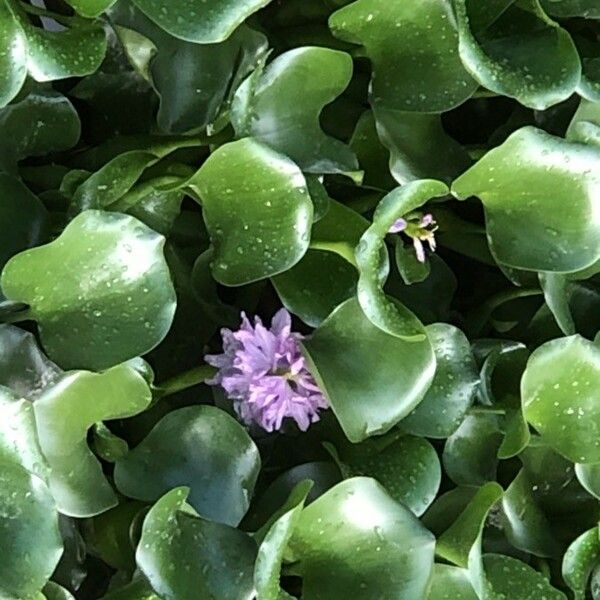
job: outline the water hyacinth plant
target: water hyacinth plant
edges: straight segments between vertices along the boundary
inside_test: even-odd
[[[0,550],[0,600],[600,600],[600,1],[587,0],[0,0]]]

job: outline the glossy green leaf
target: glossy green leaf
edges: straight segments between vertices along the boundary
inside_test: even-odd
[[[406,506],[417,516],[422,515],[437,495],[441,479],[440,461],[435,450],[426,439],[410,436],[402,436],[396,432],[391,432],[384,436],[371,439],[356,445],[348,445],[339,449],[340,468],[346,477],[361,476],[371,477],[380,483],[392,498]]]
[[[2,47],[9,50],[3,52],[0,56],[0,106],[5,106],[17,95],[27,76],[26,58],[27,52],[27,41],[23,31],[19,24],[14,18],[11,10],[6,2],[2,1],[0,5],[0,38]]]
[[[551,341],[538,348],[531,356],[522,380],[521,389],[525,415],[530,424],[539,432],[545,442],[561,454],[575,463],[600,463],[600,445],[598,428],[600,421],[599,410],[594,391],[600,383],[600,348],[577,335]]]
[[[281,565],[284,559],[285,551],[300,517],[307,495],[312,485],[310,481],[305,481],[298,484],[291,493],[286,504],[287,511],[278,518],[270,527],[259,547],[254,572],[254,584],[258,597],[262,600],[280,600],[282,592],[280,584]]]
[[[428,339],[420,341],[408,341],[388,334],[377,327],[366,317],[356,299],[350,299],[339,306],[302,345],[312,366],[311,371],[327,397],[347,437],[354,442],[359,442],[372,435],[386,432],[414,409],[429,387],[435,371],[435,357]]]
[[[159,0],[134,0],[136,6],[162,28],[174,37],[201,44],[212,44],[226,40],[241,23],[249,16],[270,2],[270,0],[214,0],[208,4],[200,0],[175,0],[166,5]]]
[[[517,130],[504,144],[488,153],[453,183],[453,193],[462,199],[476,195],[482,200],[486,213],[486,228],[491,251],[499,262],[518,269],[561,272],[578,271],[597,261],[599,257],[600,228],[590,215],[594,213],[594,191],[600,184],[596,175],[600,161],[600,149],[568,142],[530,127]],[[569,205],[568,215],[563,209]]]
[[[495,21],[482,31],[473,31],[469,22],[471,5],[465,0],[454,0],[459,36],[460,56],[466,68],[481,85],[494,92],[515,98],[524,105],[539,110],[545,109],[567,98],[576,90],[581,74],[581,65],[576,48],[569,34],[542,11],[537,0],[521,0],[511,3]]]
[[[214,249],[213,276],[224,285],[242,285],[283,272],[298,262],[308,247],[313,209],[304,178],[298,167],[290,160],[251,138],[223,145],[213,153],[188,184],[199,192],[202,199],[203,215]]]
[[[41,156],[54,152],[67,150],[76,144],[80,136],[81,124],[76,110],[67,98],[55,92],[40,90],[29,94],[21,100],[0,109],[0,167],[10,172],[16,171],[17,161],[30,156]]]
[[[110,591],[104,596],[103,595],[102,600],[161,600],[151,587],[147,580],[142,576],[136,576],[133,580],[124,586]]]
[[[369,226],[369,222],[357,212],[344,204],[331,200],[326,214],[317,222],[313,226],[310,245],[310,249],[323,250],[337,254],[356,268],[355,254],[354,250],[364,232]]]
[[[586,596],[585,594],[590,576],[594,567],[600,562],[600,542],[598,528],[596,527],[587,531],[574,540],[565,553],[563,558],[562,567],[562,574],[564,579],[575,594],[575,600],[584,600]]]
[[[130,216],[91,210],[82,213],[70,222],[58,239],[44,246],[23,252],[12,258],[2,272],[2,288],[7,298],[30,304],[30,314],[38,323],[43,344],[51,358],[65,368],[79,367],[97,369],[105,368],[149,351],[161,341],[170,327],[175,308],[175,296],[168,269],[162,253],[164,238]]]
[[[409,340],[422,340],[424,334],[422,325],[411,312],[402,305],[387,296],[382,289],[389,269],[381,264],[381,253],[385,238],[389,230],[396,220],[421,206],[431,198],[444,195],[447,191],[447,186],[441,182],[433,180],[419,180],[405,185],[389,193],[379,204],[373,216],[373,223],[363,235],[356,249],[356,259],[360,274],[358,285],[358,298],[361,308],[374,325],[390,335]]]
[[[0,465],[0,546],[3,550],[3,556],[0,565],[0,596],[9,599],[26,598],[40,591],[52,574],[62,553],[62,541],[59,534],[57,514],[53,498],[43,481],[17,464],[3,461]]]
[[[407,600],[424,596],[432,569],[435,539],[407,509],[393,501],[381,486],[370,478],[353,478],[340,483],[303,510],[289,546],[301,563],[303,575],[303,597],[307,600],[321,598],[340,599],[351,595],[358,599]]]
[[[496,478],[496,470],[498,462],[497,453],[502,442],[502,438],[497,419],[494,415],[474,414],[466,417],[460,426],[448,439],[444,448],[443,461],[446,472],[456,484],[475,485],[480,485]]]
[[[189,502],[200,515],[211,520],[235,526],[239,523],[247,510],[260,467],[260,460],[256,446],[241,425],[225,412],[211,406],[196,406],[183,408],[169,413],[159,421],[145,439],[125,457],[117,462],[115,469],[115,482],[121,493],[140,500],[154,501],[174,487],[185,485],[190,489]],[[197,460],[191,460],[191,456],[197,456]]]
[[[352,60],[348,54],[327,48],[306,47],[294,49],[279,56],[261,72],[248,78],[237,90],[232,107],[232,123],[239,137],[251,136],[294,160],[305,172],[330,173],[356,171],[359,166],[351,150],[343,143],[325,134],[320,127],[319,116],[324,106],[334,100],[347,86],[352,76]],[[302,95],[302,103],[296,100]]]
[[[113,5],[117,0],[68,0],[69,4],[80,14],[85,17],[97,17]]]
[[[421,402],[417,406],[399,425],[403,430],[414,435],[436,438],[444,438],[450,436],[458,429],[474,399],[479,377],[469,343],[463,332],[450,324],[436,323],[426,327],[428,337],[433,347],[436,358],[436,372],[432,383]]]
[[[43,479],[47,479],[49,470],[39,445],[32,403],[24,399],[20,399],[6,388],[0,386],[0,463],[9,463],[19,465],[31,473]]]
[[[427,600],[477,600],[478,598],[469,580],[468,572],[464,569],[443,564],[435,564],[431,586]]]
[[[512,598],[520,600],[536,600],[543,598],[550,600],[566,600],[566,595],[550,585],[546,577],[521,561],[511,557],[497,554],[488,554],[483,556],[483,563],[485,570],[487,587],[485,598]]]
[[[585,490],[600,500],[600,464],[596,463],[590,464],[575,464],[575,471],[578,480]]]
[[[409,181],[426,178],[438,179],[450,183],[453,179],[470,166],[471,161],[465,149],[445,132],[439,115],[390,109],[383,106],[374,109],[377,131],[382,143],[390,152],[389,166],[391,173],[398,183],[403,184]]]
[[[133,416],[147,408],[151,400],[151,392],[143,377],[130,366],[120,365],[99,374],[85,371],[75,371],[65,374],[53,385],[47,388],[33,405],[41,448],[51,468],[49,484],[61,512],[68,515],[82,517],[98,514],[117,504],[117,496],[103,474],[101,465],[89,448],[87,442],[88,429],[99,421]]]
[[[107,209],[130,190],[145,170],[158,160],[157,156],[149,152],[143,151],[132,151],[118,155],[80,184],[76,189],[73,196],[73,202],[79,210],[98,209]]]
[[[358,0],[342,8],[331,16],[330,25],[334,34],[345,41],[362,44],[373,65],[372,100],[374,105],[402,111],[433,112],[443,112],[460,104],[472,95],[477,85],[464,68],[458,54],[458,36],[450,3],[443,0],[427,0],[419,4],[419,11],[409,3],[399,2],[390,3],[385,0]]]
[[[272,281],[283,304],[289,311],[295,314],[307,324],[313,327],[319,326],[332,311],[337,306],[355,294],[358,275],[355,268],[336,253],[309,249],[300,262],[290,269],[274,277]]]
[[[216,119],[220,111],[227,107],[236,89],[243,80],[259,63],[266,51],[266,40],[263,35],[242,25],[227,39],[217,44],[197,44],[175,38],[156,25],[128,0],[121,0],[108,11],[112,21],[119,26],[117,31],[132,64],[150,80],[160,99],[157,121],[161,129],[171,132],[182,132],[205,127]],[[177,64],[178,68],[173,70],[173,64]]]
[[[5,232],[0,249],[0,267],[4,266],[9,259],[16,254],[26,249],[37,245],[47,239],[49,231],[49,217],[48,212],[40,200],[22,183],[17,179],[8,174],[0,173],[0,225]]]
[[[495,482],[489,482],[479,488],[466,507],[460,514],[456,520],[437,540],[436,549],[437,554],[455,565],[466,568],[471,560],[473,547],[479,544],[484,524],[490,511],[502,497],[503,489]]]
[[[186,488],[176,488],[161,498],[152,508],[144,520],[142,534],[136,555],[137,565],[163,600],[180,600],[184,598],[210,598],[216,600],[249,600],[253,594],[252,574],[256,553],[256,545],[247,534],[226,525],[205,520],[195,515],[190,507],[185,504],[187,493]]]
[[[560,546],[552,533],[551,524],[536,502],[532,492],[533,485],[525,470],[521,470],[508,487],[502,499],[503,519],[505,526],[504,531],[511,544],[517,548],[535,555],[545,557],[557,557],[560,553]]]
[[[28,72],[36,81],[43,82],[77,76],[88,75],[96,70],[103,59],[107,46],[104,30],[97,24],[89,22],[82,22],[71,28],[62,27],[52,30],[35,27],[28,19],[26,14],[18,4],[4,0],[0,5],[0,35],[9,51],[2,56],[3,75],[0,79],[0,106],[4,106],[18,94]]]

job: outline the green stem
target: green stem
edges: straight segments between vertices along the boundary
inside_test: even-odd
[[[161,397],[167,396],[200,384],[213,375],[217,371],[214,367],[205,364],[182,373],[164,382],[156,388],[156,396]]]
[[[474,406],[469,409],[469,414],[478,414],[499,415],[506,415],[506,409],[490,406],[485,406],[477,405],[479,406]]]

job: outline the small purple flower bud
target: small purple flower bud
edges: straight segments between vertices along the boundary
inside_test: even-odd
[[[407,221],[402,218],[398,218],[389,229],[389,233],[397,233],[405,230],[407,226]]]
[[[284,418],[294,419],[301,431],[306,431],[310,424],[319,420],[319,410],[328,408],[328,403],[306,366],[299,347],[300,334],[291,331],[291,316],[287,310],[281,308],[273,318],[269,329],[265,327],[259,317],[255,317],[253,326],[243,312],[240,329],[236,333],[224,328],[221,332],[223,343],[223,353],[218,355],[207,355],[205,359],[207,363],[220,369],[216,375],[206,383],[222,386],[229,398],[233,400],[235,410],[242,421],[247,424],[256,424],[268,432],[281,429]]]

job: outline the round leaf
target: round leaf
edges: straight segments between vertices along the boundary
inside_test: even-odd
[[[58,520],[54,501],[48,489],[42,480],[28,472],[17,464],[2,462],[0,466],[0,546],[4,551],[0,565],[0,596],[10,598],[25,598],[40,591],[51,576],[62,553],[62,542],[58,528]]]
[[[260,467],[260,460],[257,448],[242,426],[225,412],[210,406],[194,406],[180,409],[169,413],[159,421],[145,439],[124,458],[115,464],[115,481],[118,489],[124,494],[137,499],[148,501],[155,500],[174,487],[184,485],[190,487],[189,502],[200,515],[215,521],[235,526],[239,523],[247,510]]]
[[[580,80],[581,66],[576,48],[569,34],[542,11],[537,0],[524,0],[504,4],[509,4],[493,23],[474,32],[470,23],[470,3],[466,0],[454,0],[460,41],[459,46],[461,59],[468,70],[479,83],[494,92],[515,98],[524,105],[539,110],[543,110],[568,98],[575,90]]]
[[[600,259],[600,227],[596,219],[589,217],[596,212],[595,198],[600,185],[597,173],[600,166],[600,149],[568,142],[531,127],[526,127],[515,132],[500,146],[489,152],[453,183],[453,193],[462,199],[478,195],[485,207],[487,235],[491,250],[497,260],[505,265],[525,270],[566,272],[581,270]]]
[[[91,210],[80,214],[66,227],[58,239],[46,245],[23,252],[9,260],[2,273],[2,288],[7,298],[29,304],[31,316],[38,321],[42,342],[50,357],[64,368],[80,367],[99,370],[148,352],[163,339],[170,327],[175,309],[175,295],[168,268],[162,253],[164,238],[133,218],[125,215]]]
[[[340,9],[331,16],[330,25],[334,34],[345,41],[362,44],[373,65],[372,100],[374,104],[402,111],[433,112],[447,111],[463,102],[472,95],[478,85],[464,69],[458,54],[458,35],[455,27],[452,6],[446,0],[422,0],[417,11],[411,3],[383,0],[358,0]]]
[[[350,595],[358,600],[369,600],[376,598],[383,600],[406,600],[424,597],[433,565],[435,538],[420,523],[410,511],[394,501],[378,483],[368,478],[353,478],[340,483],[303,510],[289,546],[301,563],[303,575],[303,598],[310,600],[325,598],[336,600],[346,598]]]
[[[185,598],[210,598],[214,600],[250,600],[253,595],[253,567],[256,555],[256,545],[247,534],[226,525],[205,520],[194,515],[190,507],[185,504],[187,493],[186,488],[176,488],[161,498],[152,508],[144,520],[142,534],[136,555],[136,563],[163,600],[181,600]]]
[[[358,164],[352,152],[345,144],[325,134],[320,127],[319,118],[321,110],[343,92],[352,77],[352,59],[348,54],[327,48],[306,47],[295,49],[280,55],[261,72],[251,76],[237,89],[232,108],[232,123],[239,137],[251,136],[294,160],[304,171],[322,173],[353,171],[358,170]],[[302,102],[296,100],[301,96]]]
[[[435,357],[428,339],[409,341],[388,334],[377,327],[366,317],[356,299],[352,298],[340,305],[315,331],[312,336],[303,342],[306,356],[312,366],[311,371],[327,397],[347,437],[354,442],[359,442],[372,435],[386,432],[414,409],[430,385],[435,369]]]
[[[128,365],[120,365],[100,374],[83,371],[76,371],[63,375],[58,382],[44,391],[33,405],[41,448],[51,468],[49,484],[60,510],[64,514],[79,517],[93,516],[117,504],[116,495],[102,472],[102,466],[89,448],[87,442],[88,429],[98,421],[132,416],[147,408],[151,400],[151,393],[147,383],[139,373]]]
[[[474,399],[479,377],[469,343],[465,335],[458,328],[442,323],[437,323],[425,327],[436,356],[436,372],[432,383],[421,402],[417,406],[399,425],[403,430],[414,435],[435,438],[444,438],[453,434],[462,422]]]
[[[247,138],[222,146],[214,152],[188,184],[197,189],[202,199],[204,219],[214,248],[213,276],[221,283],[232,286],[245,284],[277,274],[290,268],[300,260],[308,247],[313,208],[303,175],[293,162],[253,139]]]
[[[531,356],[522,379],[521,390],[526,419],[541,434],[543,441],[573,462],[584,463],[600,463],[600,408],[597,401],[596,391],[600,383],[600,348],[577,335],[551,341],[538,348]]]
[[[249,16],[270,2],[270,0],[213,0],[209,3],[204,0],[170,0],[167,6],[163,0],[134,0],[135,5],[156,23],[174,37],[201,44],[209,44],[219,42],[228,38],[238,26]]]

